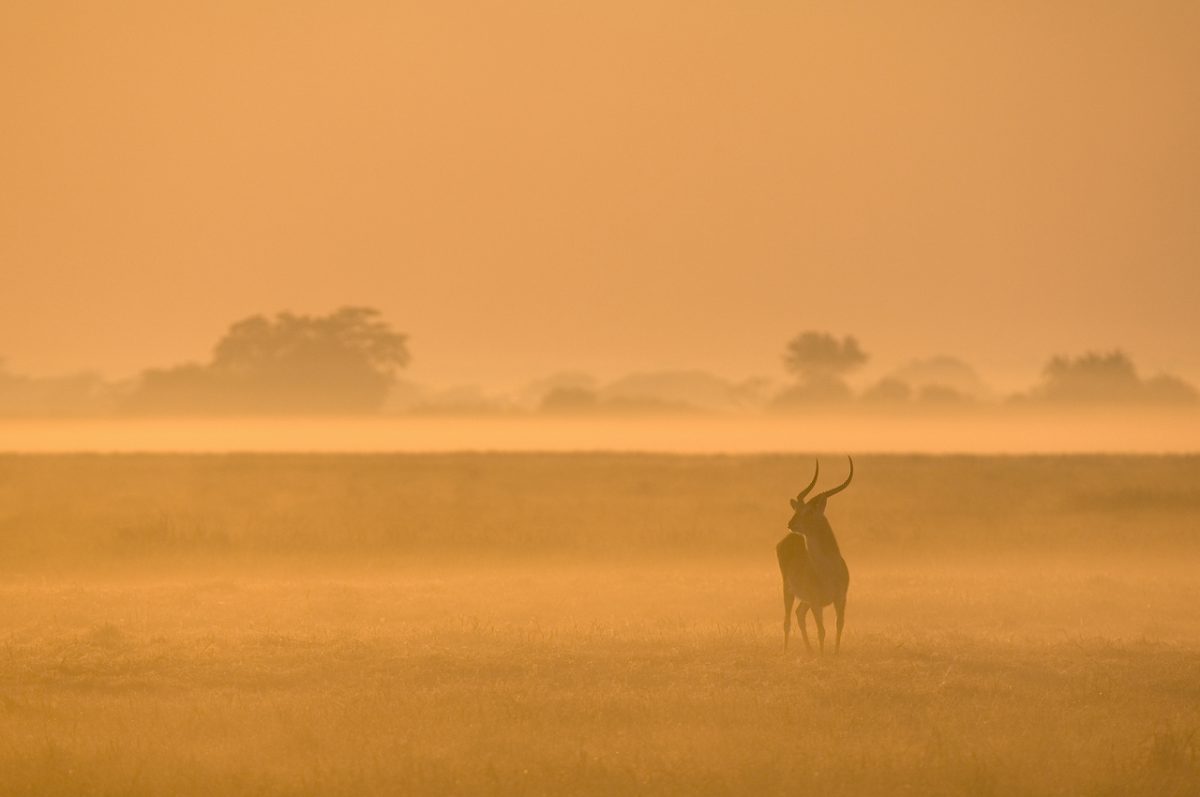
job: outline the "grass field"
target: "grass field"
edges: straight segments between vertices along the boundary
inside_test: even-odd
[[[88,794],[1196,794],[1200,782],[1200,457],[862,457],[853,486],[828,511],[852,571],[846,640],[840,657],[782,651],[780,590],[772,550],[788,518],[787,498],[806,482],[811,464],[805,457],[688,457],[597,455],[0,457],[0,794]],[[840,480],[844,463],[825,457],[826,480]]]

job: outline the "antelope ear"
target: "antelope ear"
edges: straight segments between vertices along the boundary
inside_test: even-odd
[[[797,511],[801,508],[801,503],[795,499],[790,499],[790,503],[793,509]]]
[[[827,498],[823,496],[810,502],[807,506],[811,514],[819,514],[823,515],[825,511],[827,503]]]

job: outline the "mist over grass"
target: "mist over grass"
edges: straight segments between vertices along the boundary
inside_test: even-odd
[[[1188,409],[1140,411],[1096,407],[1071,411],[1025,406],[999,411],[912,411],[905,413],[824,410],[795,414],[736,416],[714,414],[566,415],[487,415],[459,414],[422,416],[51,419],[0,420],[0,452],[57,453],[100,452],[224,453],[237,452],[538,452],[612,451],[693,454],[795,453],[804,451],[953,454],[1188,453],[1200,450],[1200,412]]]
[[[317,554],[343,557],[408,556],[468,557],[550,555],[613,558],[719,556],[756,557],[784,531],[790,512],[786,499],[806,483],[813,461],[812,455],[713,456],[499,453],[426,455],[0,455],[0,552],[5,568],[129,560],[145,557],[256,558]],[[1161,552],[1175,549],[1200,550],[1200,456],[1045,456],[1001,457],[859,456],[853,498],[834,502],[829,511],[845,550],[861,556],[986,554],[1008,552]],[[823,478],[832,483],[846,471],[844,457],[823,455]]]

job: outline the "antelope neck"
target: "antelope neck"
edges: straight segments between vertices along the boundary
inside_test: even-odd
[[[806,548],[819,555],[841,554],[836,540],[831,531],[813,530],[807,533],[797,532],[789,530],[790,533],[804,537]]]

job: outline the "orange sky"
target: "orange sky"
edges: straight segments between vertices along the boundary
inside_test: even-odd
[[[152,2],[20,2],[0,5],[0,350],[14,370],[44,374],[95,367],[113,376],[205,355],[226,324],[249,313],[287,309],[320,313],[346,303],[375,305],[412,338],[412,379],[510,383],[569,367],[609,376],[645,367],[700,367],[731,376],[780,375],[779,354],[788,336],[810,328],[857,334],[880,368],[939,352],[965,357],[1000,385],[1028,382],[1051,353],[1121,345],[1148,371],[1165,368],[1200,379],[1200,97],[1200,2],[813,3],[519,2]]]

